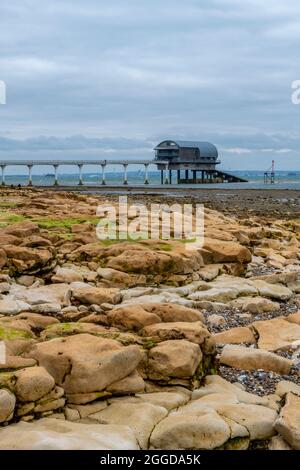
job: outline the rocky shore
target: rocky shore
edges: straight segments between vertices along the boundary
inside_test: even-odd
[[[263,448],[273,450],[300,449],[300,221],[298,214],[299,199],[289,200],[289,215],[282,201],[270,211],[254,201],[242,210],[236,210],[237,201],[222,199],[221,208],[205,197],[205,242],[203,248],[193,251],[185,249],[184,243],[175,240],[99,241],[96,236],[96,208],[101,203],[118,204],[115,195],[96,195],[43,190],[3,188],[0,194],[0,449],[248,449]],[[134,202],[174,202],[173,197],[146,194],[129,197]],[[185,195],[182,202],[192,200]]]

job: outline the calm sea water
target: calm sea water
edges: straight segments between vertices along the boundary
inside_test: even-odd
[[[275,185],[264,185],[264,171],[231,171],[231,173],[241,177],[247,179],[249,183],[234,183],[195,185],[189,185],[189,187],[193,187],[216,188],[220,189],[225,188],[237,189],[241,188],[248,189],[300,189],[300,171],[294,171],[286,172],[280,171],[276,172]],[[33,175],[33,184],[38,185],[49,186],[53,185],[54,179],[54,175],[50,173],[46,173],[42,175]],[[107,185],[123,185],[123,173],[119,171],[106,172],[106,181]],[[24,174],[14,175],[7,174],[5,178],[7,185],[18,185],[16,184],[26,185],[28,181],[28,175]],[[66,186],[70,186],[78,184],[78,173],[73,174],[61,173],[59,176],[59,184]],[[141,171],[128,171],[128,184],[133,185],[143,185],[144,179],[144,173],[142,169]],[[95,186],[101,184],[101,174],[96,172],[83,174],[83,180],[85,185]],[[160,173],[157,171],[149,171],[148,177],[150,185],[156,186],[160,186]],[[176,183],[176,178],[174,178],[173,185],[179,186]],[[187,187],[187,185],[180,185],[180,187]]]

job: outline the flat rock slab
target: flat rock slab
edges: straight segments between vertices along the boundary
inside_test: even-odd
[[[252,326],[257,332],[259,336],[258,343],[259,348],[271,351],[275,351],[279,349],[289,347],[295,342],[300,340],[300,325],[287,321],[283,318],[275,318],[271,320],[253,322]]]
[[[132,431],[128,426],[116,425],[86,424],[76,423],[55,419],[45,418],[32,423],[20,422],[16,424],[0,429],[0,449],[3,450],[138,450],[139,448],[135,437]]]
[[[131,428],[139,444],[142,449],[147,449],[150,435],[156,424],[167,415],[167,410],[163,407],[154,405],[150,403],[134,403],[124,400],[116,402],[110,405],[102,411],[93,415],[89,417],[96,420],[100,423],[106,424],[125,425]]]
[[[256,342],[254,335],[251,329],[247,327],[236,327],[213,335],[213,339],[215,340],[216,344],[237,344],[246,343],[255,344]]]
[[[289,374],[292,365],[292,361],[267,351],[259,349],[250,348],[234,345],[226,345],[223,350],[220,357],[220,363],[229,366],[244,370],[252,370],[263,369],[263,370],[276,372],[280,374]]]

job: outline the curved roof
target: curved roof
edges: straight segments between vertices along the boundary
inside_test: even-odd
[[[161,145],[170,142],[177,145],[180,148],[198,148],[201,156],[212,157],[218,158],[218,151],[216,147],[212,144],[208,142],[193,141],[173,140],[169,139],[171,140],[165,140],[160,143],[156,148],[160,148]]]

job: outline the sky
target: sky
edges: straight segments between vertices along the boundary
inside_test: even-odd
[[[0,3],[0,79],[6,83],[6,105],[0,105],[0,160],[26,159],[153,159],[153,146],[165,138],[210,141],[218,147],[222,168],[229,170],[266,170],[274,157],[278,170],[300,170],[300,105],[291,104],[292,82],[300,79],[300,0],[185,0],[25,0],[11,0]]]

